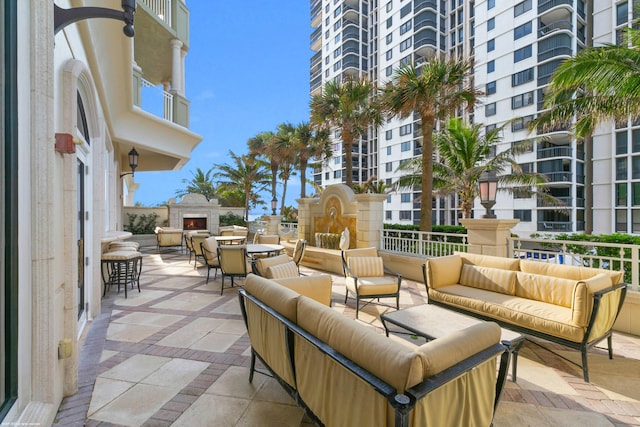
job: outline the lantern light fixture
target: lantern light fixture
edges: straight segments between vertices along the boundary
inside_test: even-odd
[[[496,201],[498,178],[493,170],[487,170],[482,173],[478,179],[480,198],[481,205],[487,210],[483,218],[496,218],[496,216],[491,213],[491,208],[495,205]]]

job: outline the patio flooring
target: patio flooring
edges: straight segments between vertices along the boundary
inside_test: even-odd
[[[248,384],[249,342],[240,313],[236,289],[226,289],[220,297],[221,278],[206,282],[206,266],[195,269],[179,251],[156,254],[155,247],[145,252],[141,280],[141,294],[132,289],[127,300],[113,288],[103,300],[102,315],[95,319],[84,337],[80,358],[78,394],[63,399],[54,425],[61,426],[285,426],[312,426],[303,413],[273,379],[257,374],[252,384]],[[583,382],[580,368],[528,341],[519,354],[517,383],[508,381],[494,420],[494,426],[615,426],[640,425],[640,337],[615,333],[614,338],[614,360],[609,360],[605,348],[595,348],[589,352],[590,383]],[[425,303],[426,295],[423,284],[404,280],[400,301],[402,308]],[[354,299],[344,304],[344,278],[333,276],[333,309],[355,319]],[[359,322],[384,334],[378,315],[393,308],[372,303],[361,310]],[[579,361],[580,353],[541,340],[535,340],[572,360]]]

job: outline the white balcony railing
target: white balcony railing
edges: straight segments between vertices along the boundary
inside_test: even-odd
[[[177,0],[139,0],[144,4],[156,14],[167,26],[172,27],[172,2]]]
[[[384,229],[382,235],[381,249],[388,252],[399,253],[404,253],[413,255],[434,257],[450,255],[454,252],[467,252],[468,243],[466,234],[445,233]]]
[[[169,121],[173,121],[173,94],[170,93],[144,79],[141,79],[141,108],[150,113]]]

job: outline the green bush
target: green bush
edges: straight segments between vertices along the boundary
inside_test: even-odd
[[[234,225],[241,226],[246,226],[246,222],[242,216],[235,215],[231,212],[227,212],[229,213],[220,215],[219,220],[220,226],[230,226]]]
[[[157,218],[160,216],[154,212],[150,214],[144,214],[140,215],[127,213],[128,220],[128,224],[124,226],[125,231],[129,231],[133,234],[149,234],[153,233],[156,226]]]

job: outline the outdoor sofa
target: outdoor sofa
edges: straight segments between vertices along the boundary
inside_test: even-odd
[[[181,229],[165,227],[156,227],[155,232],[157,241],[157,245],[158,249],[168,247],[180,247],[182,250],[183,244],[183,230]]]
[[[492,320],[509,329],[555,342],[581,351],[584,381],[588,381],[587,349],[606,338],[608,342],[609,358],[613,358],[611,343],[612,329],[625,298],[626,290],[622,272],[509,258],[463,253],[457,253],[450,256],[427,259],[423,267],[423,274],[428,294],[428,302],[453,309],[486,320]]]
[[[399,338],[389,338],[306,296],[305,288],[289,289],[292,280],[305,284],[310,277],[288,278],[288,284],[251,274],[246,279],[244,288],[239,290],[241,310],[246,324],[251,344],[250,383],[253,378],[257,358],[318,426],[487,426],[491,424],[496,406],[503,388],[509,356],[500,342],[500,328],[493,322],[485,322],[419,346]]]

